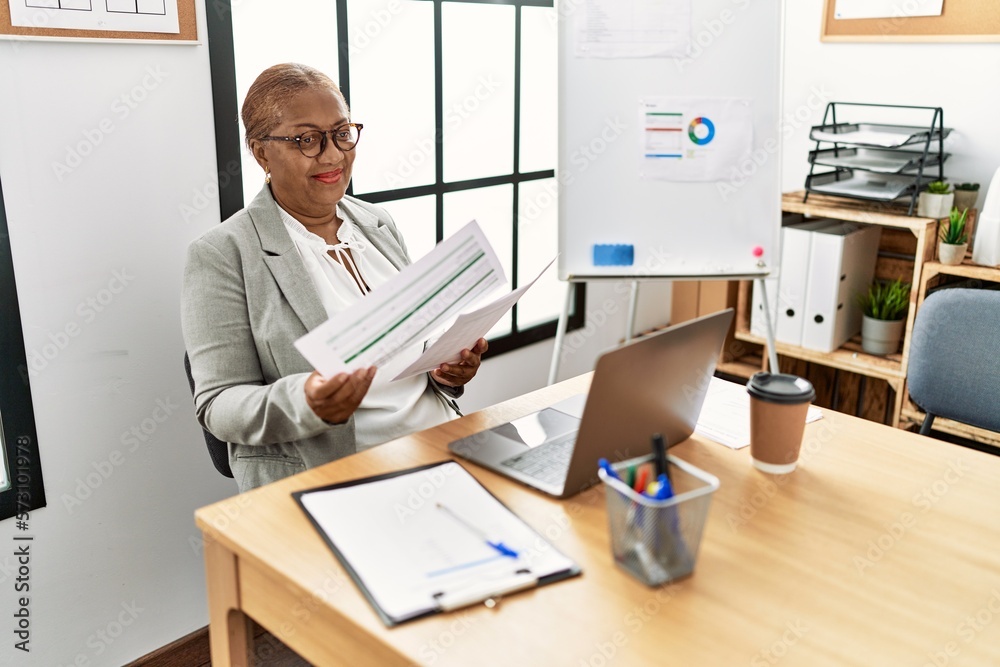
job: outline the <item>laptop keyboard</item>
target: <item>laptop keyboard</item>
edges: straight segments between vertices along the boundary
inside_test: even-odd
[[[501,465],[512,469],[538,480],[551,484],[558,484],[564,481],[567,474],[577,432],[572,432],[502,461]]]

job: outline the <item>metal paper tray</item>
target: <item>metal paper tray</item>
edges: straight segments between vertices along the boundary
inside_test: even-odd
[[[807,177],[805,186],[808,191],[831,195],[876,201],[891,201],[904,196],[912,196],[917,185],[915,176],[888,174],[875,174],[870,172],[847,169],[839,169],[833,172],[812,175]],[[920,187],[936,179],[935,177],[925,176],[920,179]]]
[[[810,140],[879,148],[893,148],[946,138],[951,132],[951,128],[933,129],[926,126],[912,126],[869,123],[839,123],[811,127]]]
[[[925,171],[928,167],[937,166],[940,162],[938,151],[928,151],[925,159],[922,151],[899,150],[868,148],[833,148],[809,151],[809,162],[813,164],[838,168],[847,168],[885,174],[895,174],[918,169],[922,160]],[[951,155],[945,152],[941,157],[945,160]]]

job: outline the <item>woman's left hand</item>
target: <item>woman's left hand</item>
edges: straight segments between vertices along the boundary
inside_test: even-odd
[[[444,363],[432,372],[432,376],[435,381],[446,386],[457,387],[465,385],[476,375],[481,363],[481,356],[488,350],[488,342],[481,337],[471,349],[463,349],[460,354],[461,360],[456,364]]]

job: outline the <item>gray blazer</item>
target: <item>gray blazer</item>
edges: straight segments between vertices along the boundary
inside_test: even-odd
[[[292,344],[295,340],[328,319],[318,294],[285,227],[269,189],[266,185],[247,207],[191,243],[188,250],[182,292],[182,325],[185,346],[190,358],[195,385],[194,397],[197,417],[203,427],[229,444],[230,464],[241,492],[356,452],[354,416],[342,425],[331,425],[318,417],[306,403],[303,384],[313,369]],[[348,196],[339,202],[340,215],[350,217],[369,241],[397,268],[410,263],[403,240],[387,211]],[[430,381],[427,389],[447,402],[462,393]]]

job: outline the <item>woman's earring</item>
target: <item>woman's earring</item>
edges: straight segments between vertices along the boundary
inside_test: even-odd
[[[269,170],[265,170],[265,184],[270,184],[271,180],[270,174]]]

